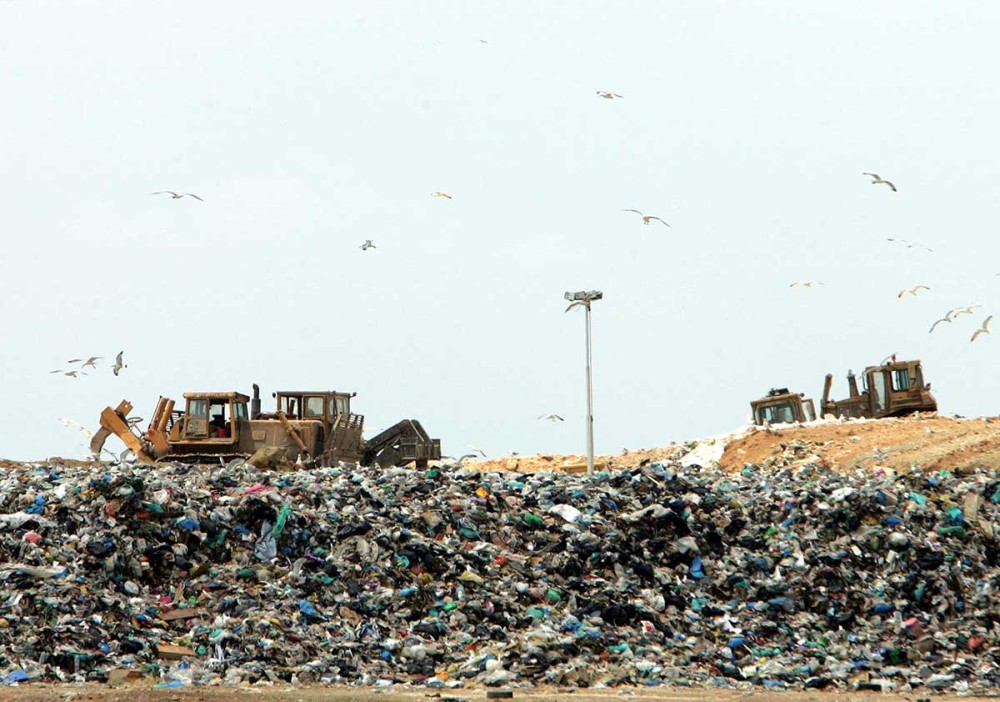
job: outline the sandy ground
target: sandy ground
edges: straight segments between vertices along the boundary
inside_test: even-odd
[[[915,462],[927,470],[948,469],[959,470],[977,467],[1000,469],[1000,417],[969,419],[926,415],[912,417],[875,420],[828,420],[802,425],[777,425],[769,429],[753,428],[719,439],[718,443],[726,448],[718,464],[725,470],[738,471],[748,462],[763,467],[805,463],[820,458],[837,470],[853,470],[860,467],[908,468]],[[486,470],[513,470],[521,472],[544,470],[581,471],[585,466],[585,456],[532,455],[509,457],[466,464]],[[632,468],[646,461],[663,461],[683,457],[689,448],[683,444],[674,444],[661,448],[629,450],[623,454],[595,456],[595,466],[598,470]]]
[[[437,692],[426,690],[378,693],[369,690],[315,687],[299,688],[275,688],[271,687],[156,689],[140,682],[129,686],[116,689],[95,685],[23,686],[0,689],[0,699],[22,702],[50,702],[66,700],[77,702],[128,702],[139,699],[155,702],[207,702],[245,700],[273,700],[277,702],[314,702],[320,700],[339,702],[476,702],[486,701],[486,689],[453,690]],[[549,689],[514,690],[514,699],[529,700],[533,702],[596,702],[600,700],[638,700],[664,702],[742,702],[750,698],[754,702],[870,702],[876,699],[880,702],[910,702],[928,697],[928,692],[902,694],[801,691],[759,691],[711,690],[661,687],[651,688],[577,690],[572,692]],[[935,695],[934,702],[953,702],[975,696]]]
[[[789,427],[753,432],[728,444],[720,463],[725,470],[739,470],[748,462],[764,466],[774,457],[781,454],[802,454],[803,460],[811,460],[809,454],[818,455],[833,467],[842,470],[880,466],[896,469],[909,468],[914,462],[927,471],[942,469],[959,470],[981,467],[989,469],[1000,469],[1000,418],[965,419],[928,416],[893,419],[848,421]]]

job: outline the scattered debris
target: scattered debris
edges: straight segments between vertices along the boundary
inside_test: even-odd
[[[9,684],[37,681],[122,681],[126,671],[158,671],[165,686],[286,682],[385,686],[401,681],[448,689],[474,684],[504,692],[525,684],[577,687],[666,684],[967,692],[980,695],[1000,679],[995,655],[1000,635],[991,615],[1000,565],[995,532],[1000,513],[1000,474],[984,471],[863,470],[835,473],[791,441],[766,468],[750,464],[732,474],[703,461],[684,467],[681,458],[721,451],[720,443],[677,447],[675,460],[587,476],[559,472],[507,473],[445,467],[377,469],[347,464],[288,472],[265,471],[238,460],[225,465],[8,464],[0,482],[0,575],[7,593],[0,605],[0,673]]]

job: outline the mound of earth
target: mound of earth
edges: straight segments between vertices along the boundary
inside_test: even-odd
[[[899,469],[916,465],[929,471],[941,469],[1000,468],[1000,417],[967,418],[915,415],[906,418],[821,420],[804,424],[746,428],[724,436],[650,449],[629,450],[620,454],[595,456],[596,470],[617,470],[635,467],[646,462],[679,460],[687,464],[716,462],[726,471],[737,471],[750,464],[766,467],[794,466],[817,461],[838,470],[879,467]],[[485,470],[508,470],[524,472],[555,470],[574,472],[585,470],[586,457],[582,455],[529,455],[486,460],[469,465]]]

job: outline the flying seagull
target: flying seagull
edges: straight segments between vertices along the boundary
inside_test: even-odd
[[[70,371],[66,371],[62,373],[69,377],[75,378],[79,375],[88,375],[80,370],[74,370]]]
[[[85,434],[88,438],[92,437],[94,432],[84,426],[75,420],[65,418],[61,418],[60,421],[67,427],[73,427],[78,429]]]
[[[817,281],[807,280],[809,281],[796,281],[790,284],[789,287],[793,287],[800,286],[810,288],[815,285],[824,285],[824,283]]]
[[[973,334],[969,342],[975,341],[978,335],[985,333],[986,334],[990,333],[989,325],[993,315],[989,315],[983,322],[981,328],[977,329]]]
[[[90,367],[96,368],[96,360],[101,360],[103,357],[90,357],[86,359],[71,359],[66,362],[69,363],[82,363],[81,368]]]
[[[127,448],[119,454],[116,454],[106,448],[102,448],[101,453],[95,455],[95,460],[100,460],[101,455],[106,452],[112,457],[112,461],[123,463],[133,454],[132,450]]]
[[[912,288],[900,290],[897,297],[901,299],[905,294],[916,296],[919,290],[931,290],[928,286],[922,284],[918,284]]]
[[[441,191],[434,191],[431,195],[435,197],[449,199],[453,199],[449,193]]]
[[[647,215],[636,209],[628,208],[621,211],[632,212],[640,215],[645,225],[649,224],[651,220],[655,220],[660,222],[669,228],[671,226],[659,217],[651,215]]]
[[[607,91],[599,90],[595,92],[600,96],[605,99],[609,99],[622,98],[623,96],[619,94]]]
[[[153,195],[162,194],[170,194],[172,199],[178,199],[182,198],[186,196],[192,197],[200,201],[205,202],[202,198],[192,193],[180,193],[173,191],[157,191],[153,193]]]
[[[922,248],[930,252],[934,251],[928,247],[918,243],[903,239],[887,238],[887,241],[892,242],[903,244],[908,248]]]
[[[365,251],[369,249],[376,248],[371,239],[367,239],[361,244],[359,248],[363,251]]]
[[[115,364],[112,366],[112,370],[115,376],[118,376],[121,370],[128,367],[123,362],[123,351],[120,351],[116,356]]]
[[[448,456],[442,456],[442,460],[448,460],[452,461],[452,464],[460,468],[464,468],[464,463],[467,459],[471,459],[476,458],[476,454],[465,454],[460,457],[456,459],[452,457]]]
[[[964,307],[956,308],[949,313],[952,319],[957,317],[963,314],[973,314],[973,309],[980,307],[982,305],[975,304]]]
[[[862,174],[872,177],[871,184],[886,184],[896,193],[897,189],[893,183],[880,177],[878,174],[866,172]]]
[[[887,456],[892,450],[880,449],[877,447],[873,447],[873,451],[871,454],[858,458],[855,464],[856,467],[861,465],[865,460],[874,459],[878,465],[883,464]]]
[[[487,455],[482,449],[475,447],[470,446],[469,448],[474,452],[477,453],[484,458],[488,457],[487,456]]]
[[[542,415],[538,417],[539,420],[546,419],[552,421],[565,421],[562,417],[556,414],[549,414],[547,415]]]
[[[952,320],[950,316],[951,312],[949,312],[946,316],[942,318],[935,321],[930,328],[929,333],[933,332],[937,325],[943,322],[948,322],[949,324]]]

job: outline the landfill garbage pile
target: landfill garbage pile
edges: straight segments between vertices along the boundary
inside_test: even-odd
[[[995,526],[1000,514],[1000,479],[984,472],[859,471],[840,475],[819,465],[767,470],[751,465],[735,475],[677,461],[591,476],[556,473],[515,474],[453,468],[379,470],[345,465],[292,472],[260,471],[242,462],[218,467],[25,464],[8,470],[0,481],[0,674],[8,683],[39,680],[102,680],[129,670],[164,677],[166,685],[239,684],[282,680],[306,684],[549,685],[705,685],[867,689],[980,691],[998,684],[998,610],[991,604],[1000,574]]]

